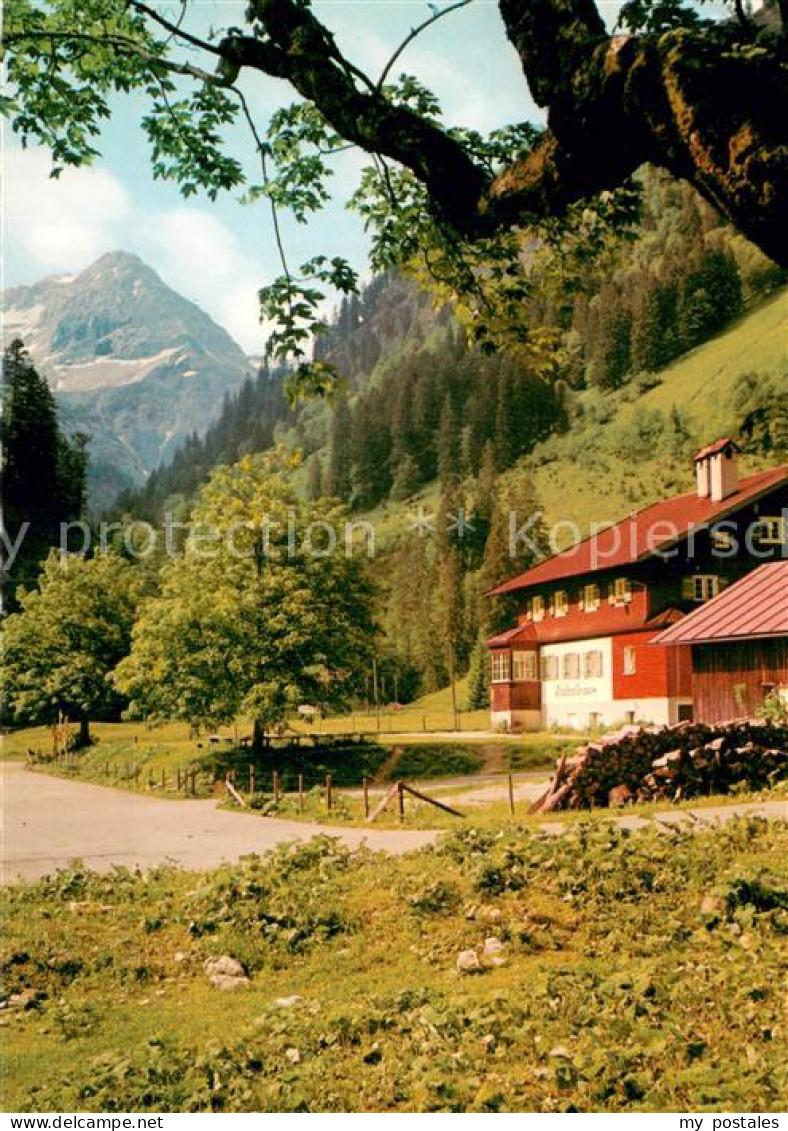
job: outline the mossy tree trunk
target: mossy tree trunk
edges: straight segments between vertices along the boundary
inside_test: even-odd
[[[609,35],[593,0],[499,0],[500,11],[535,101],[547,110],[548,127],[527,156],[492,179],[457,139],[358,81],[359,70],[341,55],[330,33],[299,0],[251,0],[255,35],[230,35],[217,46],[226,66],[235,71],[247,66],[289,80],[303,97],[315,103],[338,133],[365,149],[403,163],[426,185],[437,208],[459,232],[470,238],[564,212],[570,204],[621,185],[642,163],[652,163],[689,182],[771,258],[788,267],[788,114],[788,41],[784,33],[753,40],[751,27],[735,21],[696,29],[681,28],[658,35]]]

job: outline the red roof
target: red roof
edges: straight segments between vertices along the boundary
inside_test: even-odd
[[[536,565],[524,573],[493,588],[489,594],[497,595],[561,580],[623,567],[645,559],[678,543],[692,530],[709,526],[735,512],[784,483],[788,483],[788,464],[743,479],[736,493],[719,502],[713,502],[707,497],[699,497],[695,492],[659,502],[638,512]]]
[[[788,637],[788,559],[764,564],[665,631],[651,643],[657,644],[689,644],[739,640],[743,638]]]
[[[510,646],[517,643],[536,642],[537,638],[537,634],[533,623],[525,622],[492,637],[486,641],[486,646],[492,648]]]
[[[694,455],[694,462],[710,457],[723,451],[730,445],[737,451],[741,449],[731,437],[724,437],[701,449]]]

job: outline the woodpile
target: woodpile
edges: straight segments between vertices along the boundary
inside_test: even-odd
[[[533,805],[531,812],[615,806],[658,800],[677,800],[704,795],[728,793],[733,787],[761,790],[788,776],[788,726],[756,721],[743,721],[715,727],[696,723],[682,723],[672,727],[628,727],[578,748],[572,755],[561,755],[548,791]]]

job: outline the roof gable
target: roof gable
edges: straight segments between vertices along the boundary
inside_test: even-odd
[[[684,540],[689,531],[711,525],[733,514],[788,481],[788,464],[743,479],[736,494],[715,502],[694,492],[658,502],[610,526],[490,590],[490,595],[497,595],[558,581],[620,568],[638,562],[668,549]]]
[[[733,641],[741,639],[788,636],[788,559],[764,564],[662,633],[652,642],[656,644],[685,644]]]

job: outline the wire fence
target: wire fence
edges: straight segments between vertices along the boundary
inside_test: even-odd
[[[406,796],[460,817],[464,814],[417,788],[413,780],[407,781],[398,775],[394,781],[384,776],[385,765],[379,767],[377,773],[362,773],[358,767],[341,767],[339,775],[319,765],[286,766],[276,769],[252,757],[240,763],[237,750],[232,752],[233,764],[224,763],[179,765],[151,764],[145,760],[91,757],[86,759],[84,753],[72,750],[60,750],[47,754],[30,750],[28,754],[28,765],[51,767],[72,777],[163,797],[230,799],[241,807],[265,812],[320,813],[351,816],[348,804],[352,801],[353,814],[373,820],[385,810],[396,810],[404,821]],[[514,776],[511,772],[484,776],[484,784],[506,786],[510,808],[514,813]]]

